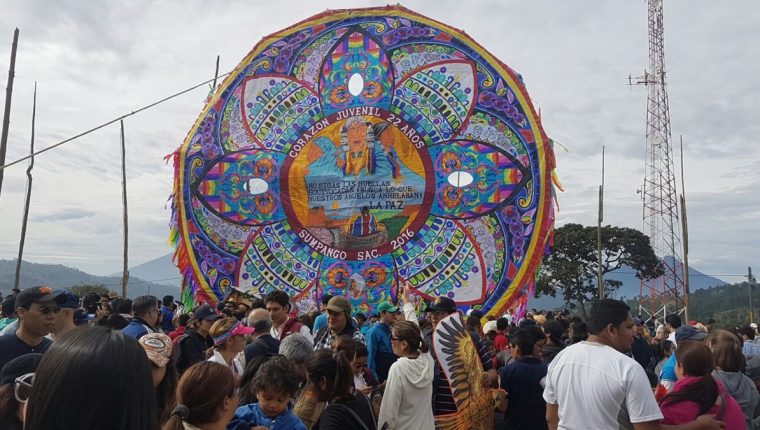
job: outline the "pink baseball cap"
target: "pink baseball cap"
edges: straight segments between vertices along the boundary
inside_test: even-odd
[[[214,345],[219,345],[223,343],[232,336],[239,335],[245,335],[254,333],[254,328],[245,326],[238,321],[232,326],[230,330],[224,333],[219,336],[213,338],[214,342]]]

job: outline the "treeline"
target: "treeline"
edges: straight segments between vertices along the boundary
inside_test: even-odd
[[[729,284],[701,289],[690,293],[689,310],[689,320],[694,320],[705,324],[711,318],[716,321],[715,327],[721,328],[739,326],[745,326],[750,324],[748,284],[745,282],[734,284]],[[754,287],[752,291],[753,300],[754,322],[760,321],[760,288]],[[638,299],[627,299],[622,299],[630,306],[634,314],[638,313]]]
[[[689,319],[705,322],[710,318],[716,320],[717,327],[734,326],[742,326],[750,324],[749,305],[749,287],[747,281],[735,284],[731,284],[698,290],[690,294],[689,311]],[[757,322],[760,316],[760,288],[752,287],[754,321]]]

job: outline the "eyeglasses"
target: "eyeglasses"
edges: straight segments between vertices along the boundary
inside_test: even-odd
[[[51,306],[42,306],[38,309],[43,315],[47,315],[51,313],[58,314],[61,310],[61,308],[57,306],[49,307]]]
[[[36,373],[27,373],[15,379],[14,393],[16,400],[22,403],[27,401],[29,397],[34,379]]]

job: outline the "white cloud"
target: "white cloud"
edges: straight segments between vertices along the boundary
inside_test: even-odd
[[[0,70],[8,70],[8,56],[13,27],[21,28],[7,161],[28,153],[33,82],[38,80],[37,148],[45,147],[211,77],[217,53],[221,56],[221,72],[232,69],[262,37],[326,9],[383,5],[386,1],[335,1],[225,2],[219,5],[199,0],[156,2],[144,0],[129,2],[14,0],[4,2],[0,27]],[[601,146],[606,145],[607,162],[605,223],[641,227],[641,204],[635,191],[643,181],[646,89],[627,86],[627,75],[640,76],[647,65],[646,3],[625,1],[437,1],[409,1],[404,6],[463,30],[522,75],[548,134],[569,149],[557,148],[558,172],[568,192],[560,193],[559,222],[595,223]],[[757,113],[760,108],[760,26],[760,11],[752,0],[723,3],[704,0],[672,0],[665,4],[666,52],[674,141],[684,134],[692,265],[710,273],[743,273],[748,265],[760,266],[754,246],[760,239],[756,226],[760,203],[754,192],[760,184]],[[29,260],[67,263],[101,275],[119,270],[121,255],[121,203],[118,123],[36,158],[31,216],[25,255]],[[180,144],[201,110],[208,88],[202,88],[125,120],[129,184],[131,260],[138,263],[169,252],[166,241],[169,212],[164,206],[172,188],[173,167],[162,159]],[[26,163],[7,169],[0,201],[0,258],[14,258],[21,224]]]

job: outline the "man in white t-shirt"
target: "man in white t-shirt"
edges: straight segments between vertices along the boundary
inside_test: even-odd
[[[547,403],[547,421],[551,430],[628,429],[635,430],[684,429],[720,429],[722,424],[706,415],[691,423],[679,426],[667,426],[659,423],[663,418],[643,368],[633,359],[623,354],[630,351],[633,340],[634,322],[628,305],[621,301],[605,299],[592,306],[588,323],[589,336],[587,340],[566,348],[555,357],[548,369],[544,394],[544,399]]]

